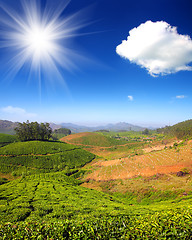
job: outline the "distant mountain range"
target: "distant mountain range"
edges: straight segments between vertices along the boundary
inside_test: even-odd
[[[62,127],[69,128],[71,131],[76,133],[81,132],[92,132],[101,130],[116,131],[123,131],[121,130],[128,131],[143,131],[145,128],[138,126],[123,122],[120,122],[120,123],[104,125],[104,126],[91,127],[83,126],[78,125],[69,123],[62,123],[60,124]]]
[[[0,120],[0,133],[14,134],[15,133],[14,130],[17,126],[18,124],[18,122],[14,122],[6,120]]]
[[[104,125],[105,126],[90,127],[78,125],[70,123],[62,123],[60,124],[50,123],[50,125],[53,130],[61,128],[67,128],[71,130],[71,131],[75,133],[84,132],[92,132],[101,130],[116,131],[143,131],[145,128],[138,126],[133,125],[128,123],[122,122],[120,122],[120,123]],[[14,134],[14,128],[17,127],[18,123],[19,122],[13,122],[6,120],[0,120],[0,133],[5,133]]]

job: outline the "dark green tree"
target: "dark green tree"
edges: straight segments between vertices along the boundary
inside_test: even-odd
[[[15,128],[16,134],[19,140],[22,141],[40,140],[44,141],[45,140],[49,140],[51,136],[52,132],[52,130],[50,127],[49,123],[43,123],[39,124],[38,122],[31,122],[31,124],[28,120],[25,124],[25,122],[21,123],[18,124],[18,127]]]
[[[146,128],[143,132],[142,130],[142,134],[145,135],[149,135],[150,134],[149,129]]]
[[[61,128],[54,130],[55,135],[56,134],[60,134],[69,135],[71,134],[71,130],[66,128]]]

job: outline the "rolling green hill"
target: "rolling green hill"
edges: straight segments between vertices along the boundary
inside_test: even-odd
[[[18,141],[16,136],[2,133],[0,133],[0,147],[3,146],[4,146],[10,143],[17,142]]]
[[[0,172],[7,173],[14,172],[15,175],[29,174],[31,173],[56,171],[66,169],[71,169],[83,166],[84,165],[94,159],[95,155],[86,151],[75,146],[60,142],[49,142],[33,141],[28,142],[20,142],[12,143],[6,146],[0,148]]]
[[[186,120],[188,121],[184,121],[176,124],[172,126],[167,126],[164,128],[162,128],[158,129],[158,133],[159,132],[169,135],[173,137],[177,137],[178,139],[191,138],[192,138],[192,120]]]
[[[84,133],[79,133],[67,136],[61,139],[63,141],[69,142],[70,143],[90,146],[106,147],[110,147],[116,145],[123,145],[127,143],[127,141],[125,140],[119,140],[112,137],[105,136],[99,133],[91,133],[88,132]]]

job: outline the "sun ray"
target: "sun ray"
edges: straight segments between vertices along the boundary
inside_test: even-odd
[[[64,86],[67,86],[60,71],[60,68],[70,70],[76,66],[72,59],[81,57],[75,52],[68,48],[67,43],[67,39],[74,37],[78,35],[78,30],[88,25],[89,23],[85,21],[83,10],[77,12],[70,15],[64,16],[65,10],[71,0],[61,1],[54,0],[56,1],[47,0],[43,7],[40,0],[21,0],[17,2],[20,3],[20,12],[15,9],[13,9],[0,0],[0,9],[4,13],[0,15],[0,35],[0,48],[4,48],[8,49],[10,56],[8,63],[7,74],[8,77],[13,79],[21,69],[27,65],[29,70],[28,77],[36,75],[38,79],[40,91],[41,91],[41,82],[43,78],[47,82],[64,82]]]

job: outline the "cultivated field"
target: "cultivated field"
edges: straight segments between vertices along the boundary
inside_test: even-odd
[[[122,158],[117,158],[119,159],[105,161],[101,160],[97,162],[92,164],[93,169],[95,167],[93,173],[88,175],[87,178],[95,180],[103,180],[103,181],[107,180],[124,179],[136,177],[141,176],[145,176],[149,177],[158,174],[165,174],[176,173],[181,170],[185,168],[192,169],[192,144],[190,143],[181,147],[177,147],[170,149],[165,149],[157,151],[151,151],[150,153],[146,153],[141,155],[129,156]]]
[[[191,159],[192,153],[192,141],[181,142],[158,135],[149,137],[136,133],[108,133],[83,133],[71,135],[61,139],[66,142],[42,141],[18,142],[11,138],[0,148],[0,239],[107,239],[190,239],[192,234],[192,210],[191,205],[192,201],[191,178],[192,163]]]

